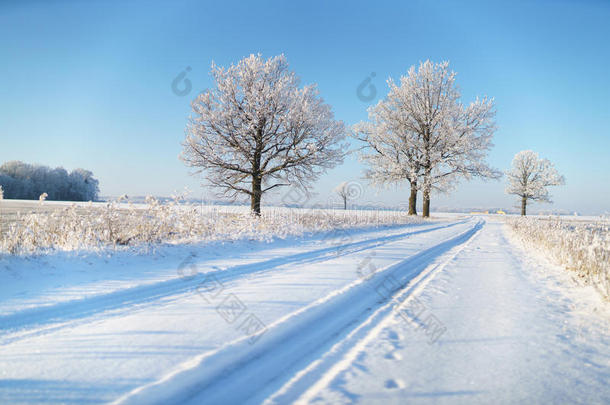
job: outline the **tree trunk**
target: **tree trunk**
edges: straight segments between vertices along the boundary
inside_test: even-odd
[[[251,206],[251,212],[257,216],[260,216],[260,210],[262,191],[262,184],[261,179],[257,176],[252,176],[252,183]]]
[[[415,182],[411,182],[411,187],[409,200],[409,204],[408,215],[417,215],[416,202],[417,204],[417,183]]]
[[[425,187],[423,193],[423,207],[422,216],[425,217],[429,217],[430,215],[430,191],[429,187]]]
[[[344,210],[347,210],[347,198],[345,195],[343,198],[344,206]]]
[[[424,176],[423,197],[423,201],[422,216],[426,218],[430,216],[430,202],[431,180],[432,173],[433,169],[430,155],[431,151],[430,138],[431,134],[431,130],[428,126],[424,132],[424,149],[425,153]]]
[[[526,216],[526,209],[527,201],[526,197],[522,197],[521,206],[521,214],[522,216]]]
[[[252,163],[252,179],[251,202],[251,210],[254,215],[260,216],[261,208],[262,185],[261,160],[263,147],[262,134],[262,129],[264,126],[264,122],[257,129],[255,140],[256,142]]]

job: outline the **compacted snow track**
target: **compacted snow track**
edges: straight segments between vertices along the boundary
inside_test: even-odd
[[[300,403],[360,403],[385,404],[422,403],[504,404],[529,403],[610,404],[610,315],[608,303],[601,300],[592,287],[583,288],[571,281],[563,268],[555,268],[538,257],[533,257],[512,244],[501,221],[490,220],[478,234],[417,294],[416,303],[407,304],[411,317],[407,320],[398,313],[384,319],[373,332],[353,345],[305,390],[298,390],[288,384],[281,393],[270,397],[268,403],[278,403],[287,399]],[[432,343],[417,321],[431,313],[441,319],[447,332],[436,342]],[[423,316],[413,316],[424,308]]]
[[[595,390],[584,397],[594,403],[609,399],[608,388],[601,383],[610,370],[608,337],[603,333],[604,322],[585,313],[580,319],[587,327],[576,338],[564,330],[573,320],[568,303],[570,299],[529,274],[534,266],[519,259],[523,253],[505,239],[501,224],[476,218],[347,234],[338,244],[336,238],[321,238],[319,242],[247,251],[234,251],[207,258],[192,249],[179,261],[178,269],[145,278],[82,285],[93,292],[42,304],[42,299],[11,297],[0,309],[0,403],[201,403],[380,402],[393,401],[506,402],[528,399],[557,401],[567,390],[559,386],[560,379],[543,377],[546,369],[580,382],[579,388],[569,391],[571,402],[577,402],[590,386]],[[592,356],[584,372],[576,372],[586,356]],[[519,374],[530,379],[519,383]]]
[[[456,234],[403,260],[373,271],[365,278],[360,278],[341,289],[333,292],[302,309],[279,320],[270,326],[268,331],[255,346],[251,347],[247,339],[243,339],[214,352],[201,357],[197,366],[185,369],[160,382],[136,392],[121,402],[136,403],[148,402],[165,403],[170,401],[200,403],[235,403],[258,402],[293,373],[305,366],[337,341],[342,339],[352,330],[367,320],[371,313],[427,267],[430,261],[465,241],[479,229],[481,224],[476,221]],[[231,386],[240,389],[226,389]]]

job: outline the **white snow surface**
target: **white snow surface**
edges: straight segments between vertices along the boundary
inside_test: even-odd
[[[163,246],[148,255],[123,252],[109,255],[62,253],[31,258],[0,257],[0,403],[52,404],[67,403],[168,404],[295,403],[610,403],[610,310],[593,289],[578,285],[566,271],[523,249],[500,219],[492,217],[447,217],[440,221],[416,225],[333,232],[266,243],[250,241],[196,245]]]

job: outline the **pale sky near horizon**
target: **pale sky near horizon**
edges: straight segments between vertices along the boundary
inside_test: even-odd
[[[590,214],[610,213],[610,23],[610,1],[468,1],[286,2],[272,1],[238,2],[51,1],[8,1],[0,1],[0,162],[17,160],[73,169],[79,166],[91,170],[100,181],[101,195],[168,195],[187,186],[197,195],[212,199],[212,192],[202,187],[178,158],[192,97],[212,84],[208,72],[212,61],[225,66],[255,52],[267,57],[283,53],[303,83],[317,83],[322,97],[332,106],[337,118],[350,125],[367,118],[366,109],[387,93],[386,78],[399,76],[423,60],[450,61],[466,103],[483,94],[495,98],[498,129],[488,161],[498,169],[507,170],[516,151],[531,149],[551,160],[566,178],[566,185],[552,190],[554,205],[535,204],[532,209],[560,209]],[[359,203],[378,202],[397,206],[408,198],[408,186],[386,190],[372,189],[362,178],[364,168],[353,155],[342,166],[328,172],[314,187],[321,201],[327,199],[335,185],[345,180],[362,182],[365,192]],[[517,201],[504,193],[505,179],[498,182],[464,182],[448,196],[433,196],[432,207],[513,207]],[[377,93],[370,101],[360,100],[355,91],[368,76]],[[192,89],[181,96],[172,91],[172,81],[184,71]]]

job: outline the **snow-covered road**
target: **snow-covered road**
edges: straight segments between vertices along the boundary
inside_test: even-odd
[[[594,289],[585,289],[572,296],[564,289],[570,280],[560,280],[563,270],[545,268],[545,264],[523,258],[525,254],[508,241],[500,222],[487,224],[428,284],[406,307],[411,319],[395,315],[384,320],[374,333],[355,347],[315,385],[299,396],[302,401],[310,403],[465,403],[500,404],[533,403],[610,404],[610,339],[607,306],[597,300]],[[443,322],[448,331],[432,345],[419,325],[409,321],[423,309],[422,319],[430,312]],[[605,314],[591,314],[592,309],[605,310]]]
[[[383,229],[340,232],[272,243],[244,242],[198,248],[194,246],[167,247],[150,256],[60,257],[34,261],[8,260],[0,272],[0,403],[232,403],[442,402],[483,403],[609,403],[610,343],[606,305],[570,292],[561,271],[529,256],[508,240],[502,223],[474,217]]]

